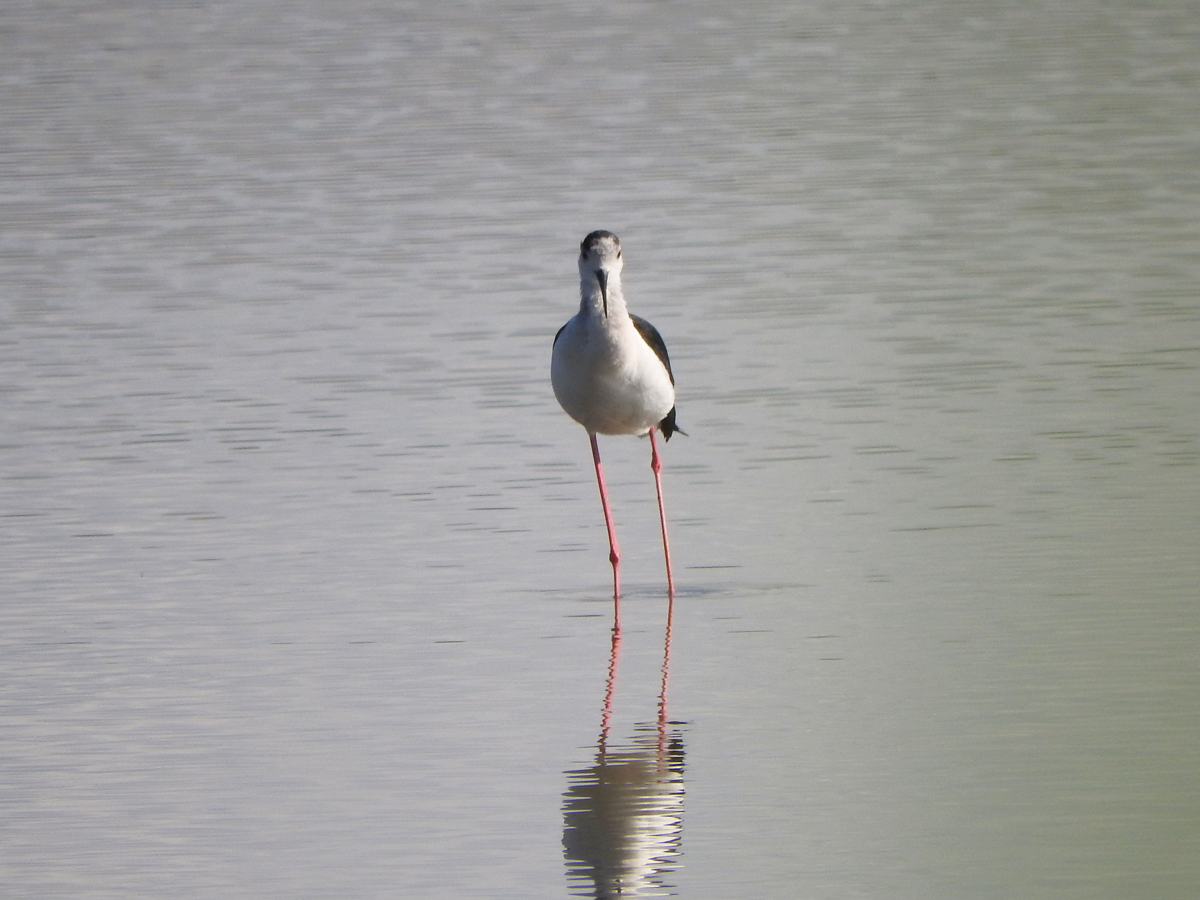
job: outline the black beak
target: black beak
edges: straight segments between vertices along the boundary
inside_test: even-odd
[[[597,270],[596,274],[602,295],[604,316],[607,317],[607,284],[608,276],[606,271],[602,270]]]

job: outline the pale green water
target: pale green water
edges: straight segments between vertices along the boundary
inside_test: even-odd
[[[216,2],[169,9],[62,3],[7,4],[0,14],[0,727],[0,883],[18,897],[559,897],[581,889],[563,852],[564,814],[580,815],[579,773],[595,767],[610,653],[605,538],[584,435],[556,406],[548,383],[550,337],[575,308],[577,241],[601,226],[622,236],[629,301],[670,344],[685,436],[667,446],[666,486],[681,590],[673,620],[667,770],[654,775],[665,609],[647,445],[633,440],[602,443],[626,560],[625,629],[608,733],[663,854],[641,890],[693,898],[1192,898],[1200,879],[1200,561],[1200,23],[1191,4],[618,4],[614,6]]]

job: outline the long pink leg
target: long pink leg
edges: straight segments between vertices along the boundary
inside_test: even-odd
[[[620,593],[619,586],[619,570],[620,552],[609,504],[598,447],[596,434],[590,433],[591,446],[604,514],[610,547],[610,554],[609,558],[613,568],[614,584],[614,601],[619,600]]]
[[[663,540],[669,597],[674,598],[674,588],[666,518],[661,479],[661,470],[662,466],[658,451],[653,427],[648,431],[652,448],[652,455],[651,466],[654,474]]]

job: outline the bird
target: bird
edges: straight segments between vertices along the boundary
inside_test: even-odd
[[[657,329],[646,320],[628,312],[621,279],[623,265],[621,243],[616,235],[603,229],[588,234],[581,243],[578,263],[581,299],[578,313],[565,323],[555,335],[552,352],[551,379],[555,396],[565,412],[587,430],[604,513],[613,571],[614,601],[620,601],[619,549],[600,458],[597,435],[649,435],[651,446],[651,467],[654,474],[662,533],[669,597],[675,597],[661,476],[662,466],[654,431],[659,430],[666,442],[676,433],[685,434],[676,423],[674,378],[665,342]]]

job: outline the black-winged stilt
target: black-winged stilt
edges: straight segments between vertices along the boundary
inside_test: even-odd
[[[649,435],[663,541],[669,596],[675,596],[661,480],[661,463],[653,430],[657,427],[667,441],[679,429],[676,424],[674,380],[663,338],[649,322],[627,311],[621,283],[621,245],[616,235],[599,229],[586,236],[581,245],[579,268],[581,284],[580,310],[555,334],[551,370],[554,393],[563,409],[588,431],[607,529],[614,577],[614,600],[620,597],[619,565],[620,553],[606,489],[596,435]]]

